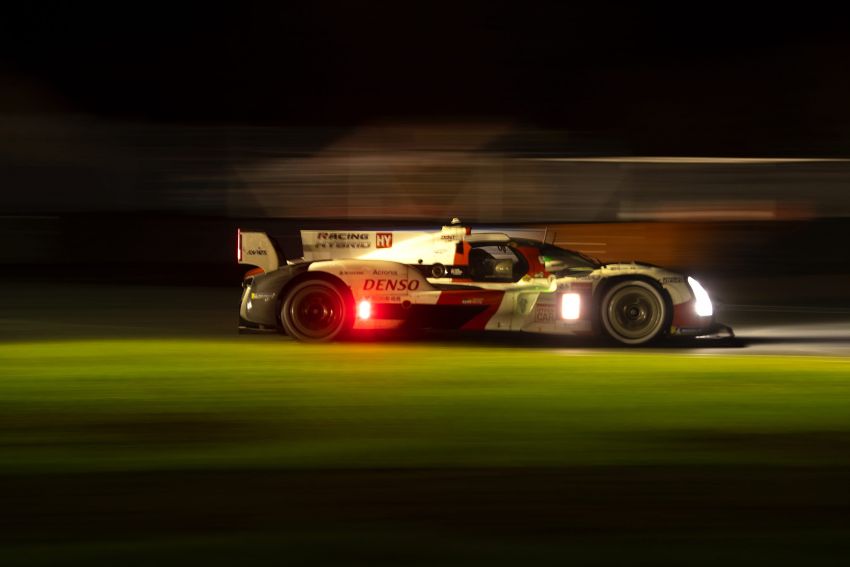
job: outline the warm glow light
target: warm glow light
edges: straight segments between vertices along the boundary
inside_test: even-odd
[[[368,320],[371,316],[371,303],[366,299],[360,301],[358,305],[358,318],[362,320]]]
[[[237,228],[237,262],[241,262],[242,258],[242,241],[241,230]]]
[[[713,305],[707,292],[696,279],[688,276],[688,282],[693,292],[695,300],[695,311],[698,316],[703,317],[708,317],[713,315]]]
[[[572,320],[578,319],[580,315],[580,295],[576,293],[567,293],[562,295],[561,315],[563,319]]]

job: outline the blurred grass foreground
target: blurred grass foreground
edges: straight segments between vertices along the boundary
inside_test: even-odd
[[[530,349],[493,349],[466,346],[343,344],[308,346],[285,342],[162,340],[103,340],[12,344],[0,345],[0,359],[5,370],[2,382],[2,463],[4,472],[112,471],[187,468],[550,466],[627,464],[776,463],[850,463],[850,454],[819,452],[808,442],[782,448],[771,437],[803,440],[807,434],[850,432],[850,361],[844,359],[776,357],[724,358],[606,353],[595,356],[568,356]]]
[[[636,353],[573,355],[565,351],[441,344],[343,344],[308,346],[282,341],[172,339],[23,342],[0,344],[0,467],[6,564],[185,564],[187,559],[218,565],[285,555],[294,563],[346,558],[356,564],[431,564],[510,563],[569,554],[578,561],[603,562],[637,554],[630,564],[704,564],[756,557],[816,564],[847,550],[850,451],[850,361],[841,358],[701,356]]]

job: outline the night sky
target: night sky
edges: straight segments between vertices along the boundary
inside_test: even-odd
[[[436,3],[418,9],[401,2],[390,8],[355,2],[338,5],[306,2],[262,8],[234,5],[227,11],[204,4],[167,8],[119,3],[110,8],[30,7],[8,10],[3,18],[0,110],[7,112],[64,112],[94,115],[107,120],[217,124],[230,123],[293,126],[350,126],[378,120],[498,119],[535,127],[579,130],[622,139],[637,150],[668,151],[680,148],[745,153],[776,146],[825,148],[834,153],[850,149],[850,36],[845,17],[806,4],[788,8],[766,3],[761,11],[741,11],[740,4],[707,3],[701,11],[667,7],[646,8],[642,3],[588,7],[590,3],[501,8],[489,3]]]

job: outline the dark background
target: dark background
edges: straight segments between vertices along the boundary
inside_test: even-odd
[[[174,264],[195,264],[190,283],[211,282],[199,265],[216,265],[214,281],[229,285],[240,268],[231,265],[235,227],[275,231],[290,241],[305,223],[438,226],[453,216],[484,224],[661,222],[672,209],[678,222],[705,220],[705,210],[741,210],[756,216],[708,216],[721,224],[690,233],[695,244],[716,243],[729,253],[700,249],[674,267],[705,273],[831,274],[848,272],[846,245],[850,171],[843,161],[790,164],[568,164],[532,160],[581,156],[743,156],[842,158],[850,153],[850,34],[839,9],[810,3],[793,9],[774,4],[715,3],[697,7],[660,3],[542,3],[533,5],[480,3],[380,4],[308,2],[262,6],[239,3],[225,9],[205,3],[5,6],[0,34],[0,237],[15,244],[0,255],[5,273],[62,265],[65,274],[157,274],[155,281],[172,281]],[[670,244],[648,240],[645,251]]]
[[[309,2],[260,7],[240,4],[223,9],[200,3],[162,6],[145,3],[90,7],[67,5],[4,8],[0,72],[5,86],[0,108],[6,112],[76,112],[115,119],[160,122],[327,126],[352,126],[384,117],[428,118],[466,116],[501,117],[541,127],[599,132],[622,141],[636,153],[686,153],[761,154],[780,151],[844,154],[850,137],[850,81],[846,72],[850,51],[846,22],[839,9],[809,3],[791,8],[780,4],[714,3],[697,8],[673,4],[624,3],[620,4],[566,3],[500,6],[492,3],[378,4]]]

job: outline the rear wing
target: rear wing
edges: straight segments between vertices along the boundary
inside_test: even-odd
[[[278,253],[272,241],[265,232],[244,232],[238,229],[237,232],[237,260],[239,264],[243,264],[257,266],[263,269],[267,273],[277,269],[280,264]]]

